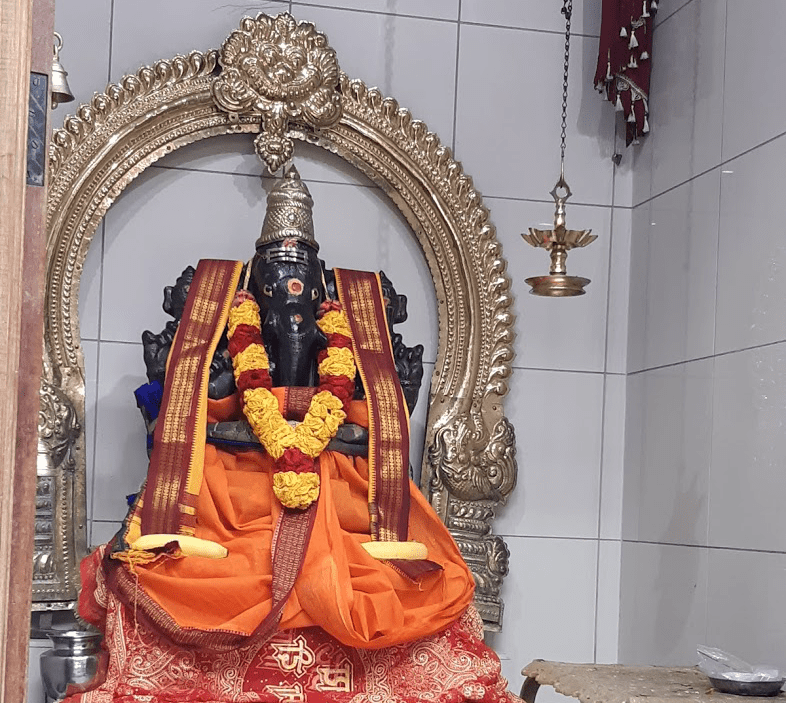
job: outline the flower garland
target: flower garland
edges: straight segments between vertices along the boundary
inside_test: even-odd
[[[232,358],[236,385],[240,393],[243,410],[253,431],[275,462],[273,491],[284,507],[305,509],[318,498],[320,487],[316,461],[346,418],[346,407],[354,393],[356,368],[352,351],[349,324],[338,301],[326,301],[319,307],[317,324],[327,337],[329,346],[318,355],[319,386],[302,421],[293,428],[280,412],[277,398],[271,393],[272,381],[269,371],[269,361],[261,335],[260,309],[252,294],[242,289],[236,295],[230,310],[228,327],[229,351]]]

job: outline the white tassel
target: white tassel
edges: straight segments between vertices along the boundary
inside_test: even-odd
[[[649,131],[649,126],[647,117],[645,114],[644,122],[642,130],[642,133],[648,133]]]
[[[647,51],[643,51],[640,55],[640,59],[642,60],[646,60],[649,59],[649,55]]]
[[[625,38],[627,38],[628,34],[627,33],[627,29],[624,27],[622,27],[620,31],[620,37]]]
[[[640,45],[639,44],[636,38],[635,33],[636,32],[632,31],[630,37],[628,49],[632,49],[636,48]]]
[[[627,119],[627,122],[631,123],[635,123],[636,120],[634,111],[631,108],[631,112]]]
[[[620,96],[618,94],[617,99],[615,105],[615,111],[619,112],[624,110],[623,104],[622,104]]]
[[[633,69],[638,68],[638,65],[636,59],[632,56],[631,56],[628,63],[628,67]]]
[[[650,17],[650,15],[648,11],[647,0],[643,0],[643,8],[642,17],[646,18]]]
[[[658,8],[658,4],[656,0],[652,0],[650,4],[650,9],[652,13],[653,13],[657,12]]]

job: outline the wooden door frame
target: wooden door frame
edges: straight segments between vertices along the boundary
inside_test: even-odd
[[[29,641],[39,393],[42,351],[45,245],[44,219],[46,200],[46,179],[43,186],[27,185],[28,101],[31,71],[48,75],[51,71],[54,22],[54,0],[0,0],[0,213],[0,300],[4,301],[4,322],[0,324],[0,434],[3,450],[0,454],[0,622],[0,703],[15,703],[26,700]]]

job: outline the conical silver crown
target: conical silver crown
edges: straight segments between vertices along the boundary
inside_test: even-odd
[[[301,179],[295,166],[290,166],[285,172],[283,178],[277,181],[267,197],[267,208],[261,234],[256,243],[257,250],[269,244],[286,240],[296,240],[310,246],[317,252],[319,248],[314,236],[313,217],[312,213],[313,201],[308,189]]]

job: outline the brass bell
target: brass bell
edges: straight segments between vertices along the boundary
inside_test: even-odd
[[[73,101],[75,98],[67,82],[67,73],[60,62],[59,53],[63,45],[63,41],[61,35],[55,31],[54,36],[54,55],[51,74],[51,97],[52,109],[56,108],[59,104]]]

